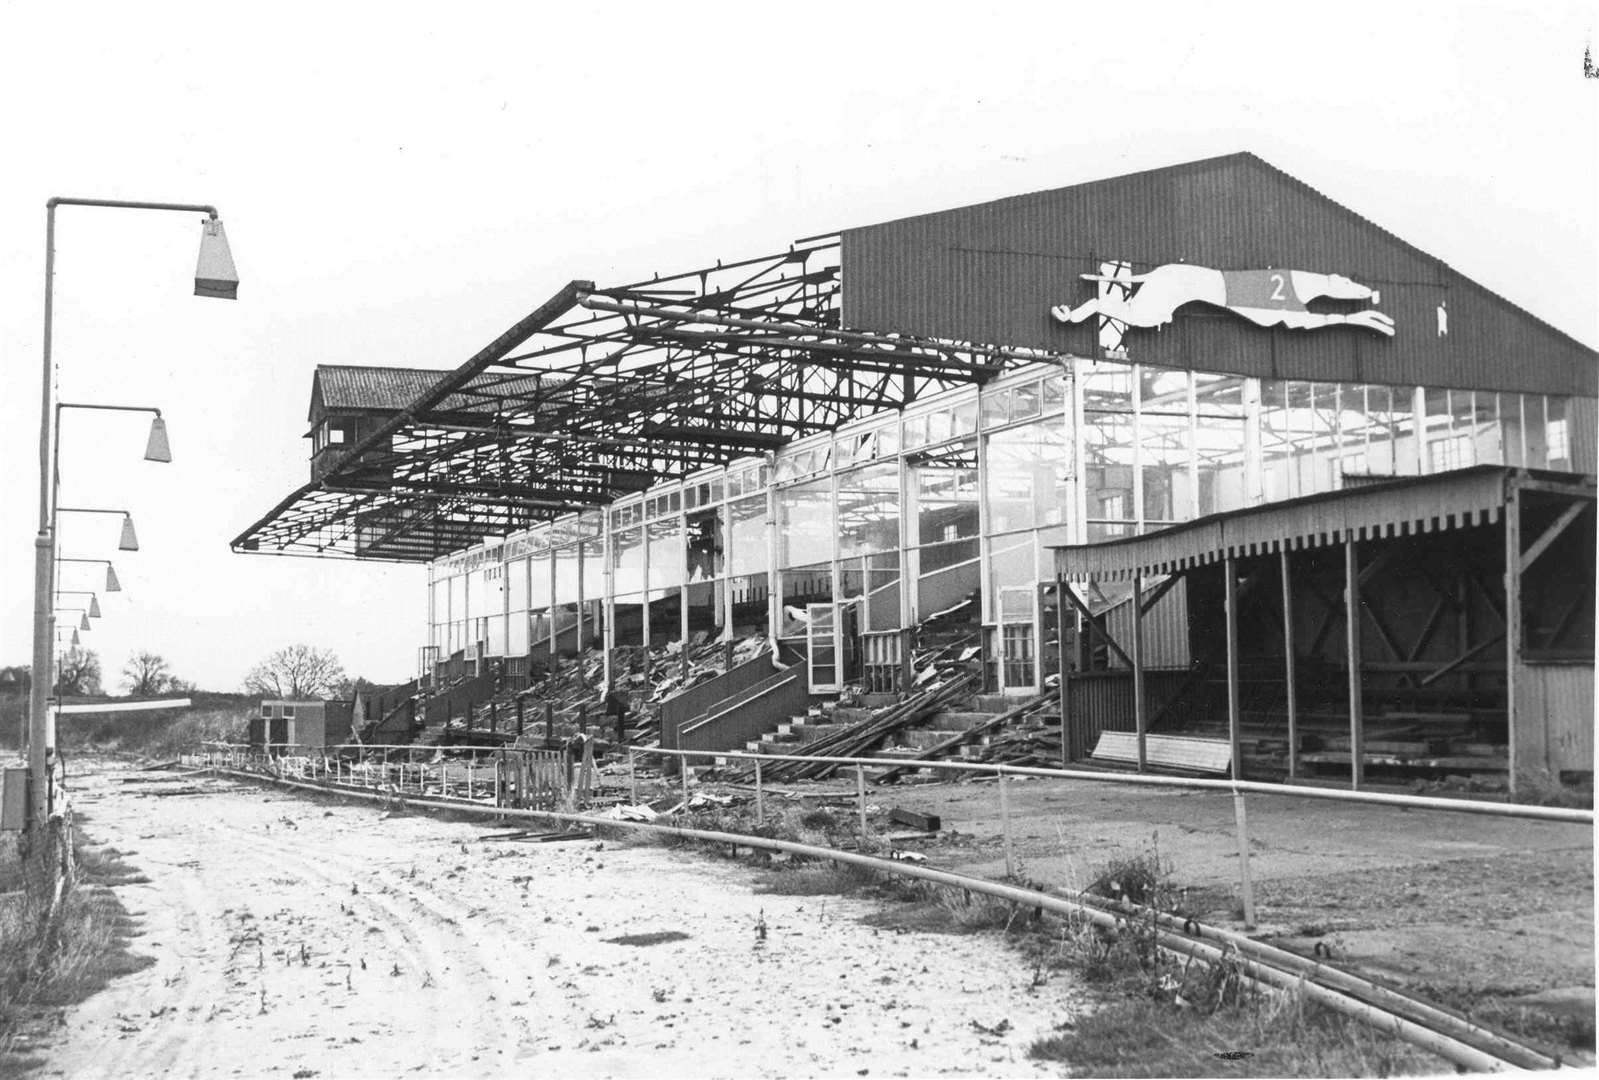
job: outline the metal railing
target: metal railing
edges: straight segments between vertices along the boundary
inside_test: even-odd
[[[442,748],[407,745],[344,744],[324,747],[274,745],[271,749],[246,746],[213,747],[180,757],[180,763],[192,767],[222,768],[377,792],[399,799],[407,797],[457,799],[483,805],[529,809],[547,809],[584,803],[590,784],[583,781],[581,761],[575,761],[565,750],[472,746]]]

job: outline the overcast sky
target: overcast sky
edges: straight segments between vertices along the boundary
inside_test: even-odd
[[[143,464],[143,418],[69,413],[62,446],[62,504],[132,509],[143,550],[116,557],[123,586],[84,643],[100,652],[111,683],[132,651],[152,648],[205,688],[232,689],[266,652],[299,640],[336,651],[351,674],[396,681],[411,674],[426,628],[423,568],[231,554],[226,543],[307,478],[306,406],[317,362],[454,367],[573,277],[613,282],[776,250],[800,236],[1240,150],[1251,150],[1592,346],[1599,341],[1599,83],[1582,77],[1582,50],[1599,24],[1599,3],[1037,4],[431,5],[0,3],[0,461],[0,665],[29,660],[46,199],[53,195],[209,203],[221,208],[243,283],[236,304],[191,297],[197,216],[72,208],[58,212],[55,353],[64,400],[159,405],[169,418],[174,464]],[[65,554],[116,558],[115,517],[74,517],[62,523]],[[67,588],[99,587],[93,568],[68,573]]]

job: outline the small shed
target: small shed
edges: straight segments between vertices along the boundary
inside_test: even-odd
[[[305,700],[263,699],[256,717],[252,719],[249,731],[250,746],[278,753],[317,748],[327,745],[328,708],[331,703],[315,699]],[[345,707],[343,717],[345,736],[349,725],[349,703],[342,703]],[[332,741],[342,741],[342,735]]]

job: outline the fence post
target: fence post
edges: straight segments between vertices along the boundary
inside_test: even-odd
[[[1242,900],[1245,930],[1255,930],[1255,915],[1251,883],[1249,845],[1247,833],[1247,822],[1244,793],[1235,790],[1233,797],[1239,846]]]
[[[516,733],[519,739],[524,735],[524,703],[521,697],[516,698]]]
[[[690,769],[687,756],[685,756],[679,759],[683,805],[683,811],[686,815],[688,810],[689,790],[689,775]]]
[[[863,842],[868,834],[864,766],[856,765],[857,797],[860,833]]]
[[[637,765],[636,752],[631,746],[628,750],[629,778],[630,800],[631,805],[638,805]]]
[[[554,725],[554,709],[552,701],[547,700],[545,703],[545,715],[546,725],[545,748],[549,749],[553,747]]]
[[[755,761],[755,789],[756,811],[756,822],[759,826],[764,823],[764,804],[762,759],[758,758]]]
[[[998,776],[999,797],[1002,825],[1003,845],[1007,878],[1014,878],[1015,874],[1008,788],[1006,774],[999,771]]]

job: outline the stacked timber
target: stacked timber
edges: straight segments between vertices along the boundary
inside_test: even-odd
[[[972,693],[976,686],[976,676],[963,670],[935,679],[928,685],[900,702],[875,710],[864,719],[802,746],[796,751],[806,757],[856,757],[869,756],[898,731],[918,725]],[[829,762],[784,761],[763,766],[763,775],[775,780],[792,780],[828,777],[839,767]],[[753,778],[753,771],[744,775],[744,780]]]
[[[974,724],[964,731],[918,753],[904,764],[890,768],[876,778],[876,783],[895,783],[908,771],[918,768],[921,763],[961,756],[963,760],[1022,765],[1053,765],[1059,762],[1059,735],[1051,735],[1037,716],[1058,697],[1054,692],[1049,692],[994,717]],[[982,744],[976,754],[965,754],[966,749],[976,744]]]

